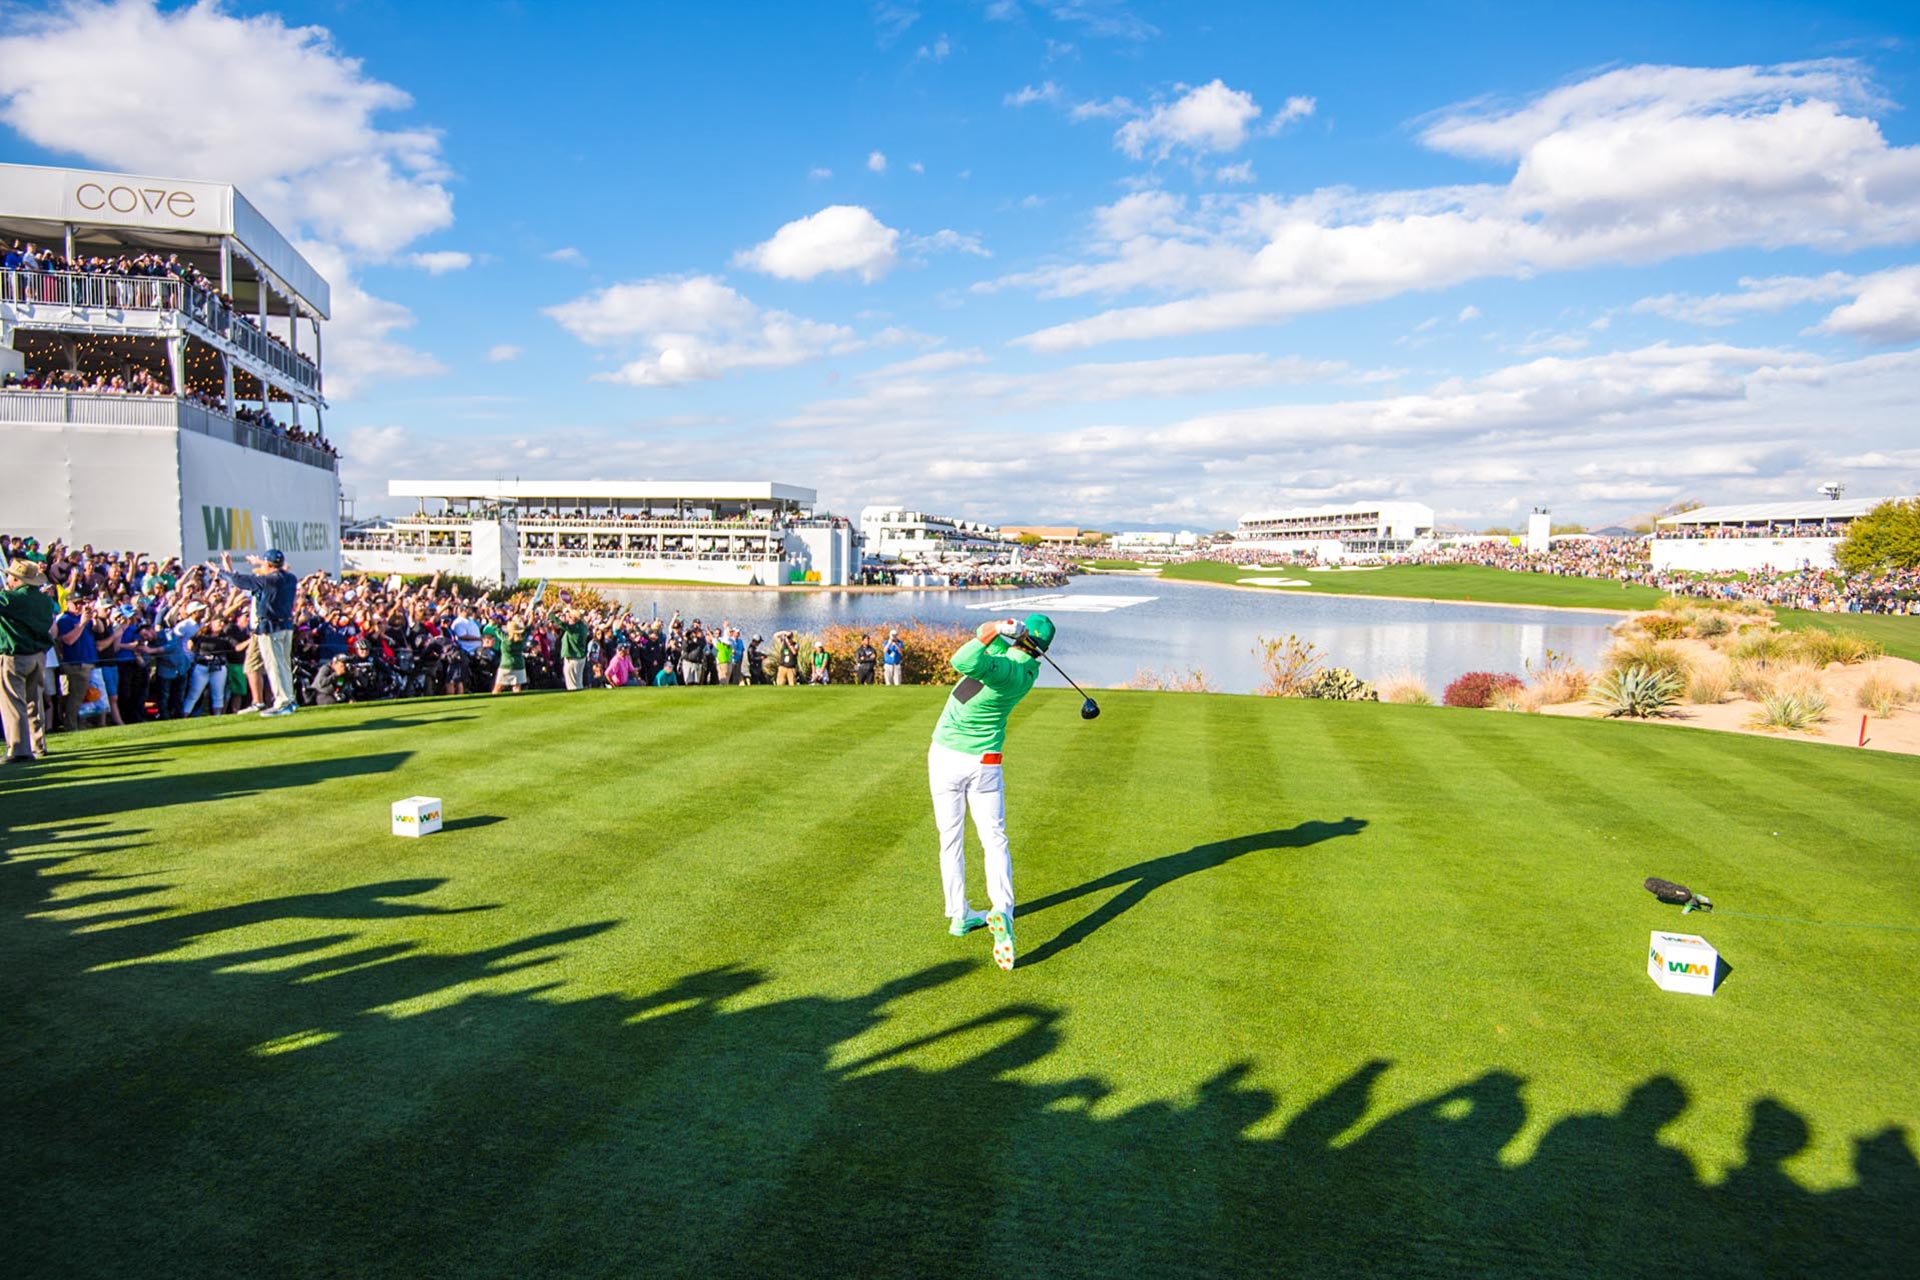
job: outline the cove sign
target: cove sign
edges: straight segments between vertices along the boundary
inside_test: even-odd
[[[1695,935],[1679,935],[1655,931],[1649,937],[1648,976],[1665,991],[1712,996],[1719,968],[1719,958],[1716,950],[1702,937]]]

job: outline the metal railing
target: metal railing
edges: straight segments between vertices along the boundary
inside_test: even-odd
[[[218,295],[180,278],[16,270],[0,273],[0,302],[23,306],[49,305],[78,310],[161,310],[181,313],[307,389],[318,393],[322,387],[318,366],[267,334],[254,318],[227,305]]]
[[[95,426],[137,426],[170,427],[189,431],[326,470],[338,472],[338,457],[307,442],[287,439],[266,428],[233,418],[192,400],[128,394],[9,389],[0,390],[0,425],[36,425],[54,423]]]

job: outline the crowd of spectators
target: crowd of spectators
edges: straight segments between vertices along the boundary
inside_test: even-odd
[[[235,319],[283,350],[292,351],[287,342],[247,316],[230,295],[221,292],[216,281],[175,253],[164,256],[151,252],[112,256],[77,254],[70,260],[59,250],[16,239],[0,256],[0,289],[7,300],[18,302],[65,302],[139,309],[179,309],[224,334]],[[100,282],[84,281],[76,297],[65,276],[98,277]]]
[[[831,656],[823,643],[804,646],[795,632],[748,636],[726,618],[715,624],[680,615],[642,617],[604,602],[592,593],[549,592],[545,603],[525,592],[504,602],[441,579],[335,578],[321,572],[300,580],[291,650],[297,698],[304,705],[443,694],[674,685],[825,684],[834,679],[832,660],[846,665],[856,683],[875,683],[876,660],[888,683],[899,683],[899,642]],[[52,729],[70,731],[91,725],[258,711],[271,703],[255,599],[209,567],[128,552],[50,545],[0,535],[0,561],[33,565],[57,603],[56,644],[44,669]]]
[[[79,393],[161,397],[172,396],[172,386],[139,365],[129,365],[116,372],[91,373],[75,370],[59,369],[43,372],[29,370],[22,374],[10,373],[0,378],[0,391],[55,391]],[[221,399],[191,389],[182,398],[281,439],[303,444],[337,457],[337,449],[319,432],[279,420],[269,409],[237,402],[230,414]]]

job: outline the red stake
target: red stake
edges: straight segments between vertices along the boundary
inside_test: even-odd
[[[1866,714],[1863,714],[1859,739],[1859,747],[1865,747],[1867,740],[1866,734],[1868,718]]]

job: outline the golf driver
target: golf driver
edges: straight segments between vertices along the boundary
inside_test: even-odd
[[[1036,653],[1048,662],[1084,699],[1081,711],[1082,719],[1091,720],[1099,717],[1100,709],[1096,701],[1085,693],[1043,649],[1031,645],[1026,646],[1030,652]]]

